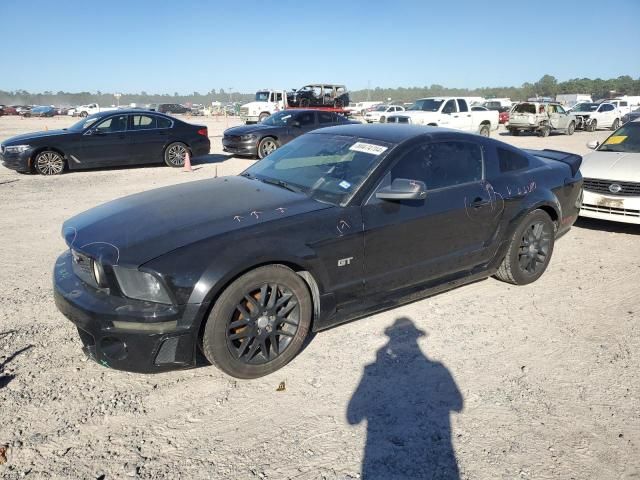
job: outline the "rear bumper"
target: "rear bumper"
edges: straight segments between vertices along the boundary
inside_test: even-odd
[[[605,220],[634,224],[640,224],[640,197],[628,197],[605,195],[585,190],[582,206],[580,212],[580,216]]]
[[[135,372],[150,373],[191,367],[195,365],[200,305],[190,304],[177,306],[156,304],[113,295],[96,289],[81,281],[72,271],[71,254],[67,251],[59,257],[54,268],[54,297],[57,308],[77,327],[85,354],[96,362],[111,368]]]
[[[211,144],[209,138],[202,136],[202,138],[197,140],[190,145],[193,157],[203,156],[209,154],[211,149]]]

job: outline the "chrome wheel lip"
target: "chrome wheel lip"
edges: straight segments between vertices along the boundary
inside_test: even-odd
[[[36,163],[37,169],[41,174],[46,175],[54,175],[59,174],[63,171],[64,167],[64,160],[61,155],[55,152],[48,151],[42,153],[37,156]]]
[[[235,360],[245,365],[255,366],[267,364],[278,358],[288,349],[300,327],[300,304],[299,300],[290,288],[278,283],[263,283],[248,289],[237,301],[231,316],[227,321],[225,329],[225,338],[228,349]]]
[[[180,166],[184,165],[185,160],[187,152],[186,146],[181,145],[171,145],[167,151],[167,158],[170,163],[175,166]]]

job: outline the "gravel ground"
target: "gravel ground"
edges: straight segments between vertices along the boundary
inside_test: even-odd
[[[354,479],[367,472],[366,478],[561,479],[631,479],[640,477],[640,392],[638,361],[640,342],[640,227],[581,220],[556,246],[550,268],[537,283],[520,288],[489,279],[320,333],[294,361],[276,374],[254,381],[237,381],[210,367],[153,375],[132,374],[107,369],[84,359],[74,327],[54,308],[50,275],[54,260],[65,247],[59,233],[61,222],[79,212],[123,195],[181,182],[238,173],[252,162],[222,154],[220,132],[236,120],[193,118],[192,122],[208,124],[214,152],[199,162],[192,174],[161,166],[109,169],[68,174],[53,178],[19,174],[0,168],[1,215],[0,290],[0,478],[113,478]],[[501,131],[497,138],[521,146],[587,153],[586,141],[605,138],[609,132],[513,138]],[[69,125],[70,118],[24,119],[1,117],[0,140],[19,133]],[[276,391],[282,381],[286,390]]]

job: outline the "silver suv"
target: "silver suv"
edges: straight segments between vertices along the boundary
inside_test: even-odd
[[[563,106],[557,103],[535,102],[521,102],[514,106],[510,112],[507,128],[512,135],[519,135],[521,131],[530,132],[536,132],[539,136],[544,137],[548,136],[552,131],[560,131],[570,135],[574,133],[576,126],[576,116],[566,111]]]

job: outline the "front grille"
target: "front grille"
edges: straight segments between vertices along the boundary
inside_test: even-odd
[[[598,205],[589,204],[583,203],[581,209],[585,211],[589,211],[593,212],[632,217],[636,217],[640,218],[640,210],[613,207]]]
[[[249,109],[247,108],[240,108],[240,114],[243,115],[248,115],[249,111]]]
[[[241,140],[241,137],[236,135],[224,135],[223,139],[229,141],[237,142]]]
[[[394,116],[387,118],[386,123],[411,123],[409,117],[405,116]]]
[[[584,178],[583,188],[587,191],[605,194],[615,196],[640,196],[640,183],[597,179],[588,178]],[[622,189],[618,192],[614,192],[610,190],[610,185],[619,185]]]

